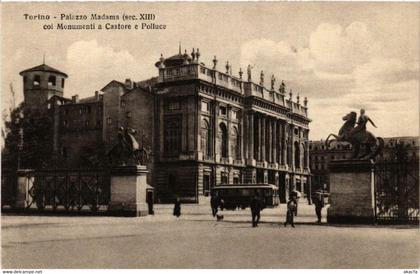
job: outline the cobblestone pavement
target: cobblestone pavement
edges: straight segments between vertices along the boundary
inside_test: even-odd
[[[195,205],[182,205],[182,216],[178,220],[172,214],[172,205],[156,205],[155,215],[139,218],[75,216],[22,216],[6,215],[2,216],[2,267],[7,268],[407,268],[418,268],[419,257],[418,228],[411,226],[351,226],[339,225],[315,224],[314,207],[303,204],[299,206],[296,229],[283,227],[285,205],[272,209],[265,209],[262,213],[262,223],[256,228],[251,227],[249,210],[223,211],[224,221],[218,222],[211,217],[209,206]]]

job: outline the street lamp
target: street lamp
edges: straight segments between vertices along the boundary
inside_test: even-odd
[[[17,160],[17,170],[19,170],[21,165],[21,153],[23,149],[23,121],[24,115],[21,109],[18,114],[18,116],[16,120],[16,124],[19,128],[19,139],[18,143]]]

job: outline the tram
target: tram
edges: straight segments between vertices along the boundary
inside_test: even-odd
[[[275,185],[267,184],[236,184],[234,185],[219,185],[212,188],[211,195],[223,199],[224,203],[223,208],[230,210],[234,210],[237,208],[246,209],[244,208],[249,207],[251,199],[257,194],[262,202],[263,208],[270,208],[275,207],[279,205],[279,198],[278,189]]]

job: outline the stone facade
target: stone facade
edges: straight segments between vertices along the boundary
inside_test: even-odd
[[[208,67],[199,60],[199,52],[194,52],[189,55],[180,53],[166,59],[162,57],[156,64],[158,71],[158,77],[136,83],[128,79],[124,83],[113,80],[92,97],[78,100],[77,96],[71,100],[63,97],[61,92],[49,98],[57,125],[55,129],[55,149],[67,162],[69,167],[76,166],[80,161],[80,154],[84,147],[94,147],[102,143],[109,149],[116,141],[119,126],[131,127],[137,131],[137,139],[143,143],[150,153],[148,183],[154,187],[158,201],[171,201],[176,197],[180,197],[185,201],[198,202],[200,197],[208,195],[212,186],[220,184],[262,183],[276,184],[279,188],[281,201],[286,202],[290,190],[297,190],[306,195],[310,188],[309,149],[308,139],[310,122],[306,98],[301,102],[298,94],[294,102],[292,90],[286,95],[286,85],[282,82],[276,89],[274,75],[269,88],[264,85],[264,75],[261,71],[258,84],[252,80],[250,68],[245,80],[241,69],[238,77],[233,75],[229,64],[226,65],[226,72],[221,72],[217,67],[217,59],[213,60],[213,67]]]

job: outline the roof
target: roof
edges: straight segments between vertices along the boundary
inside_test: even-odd
[[[47,101],[51,101],[57,98],[58,99],[60,99],[64,101],[71,101],[71,99],[63,97],[64,96],[54,95],[47,100]]]
[[[116,80],[113,80],[110,82],[101,89],[101,91],[102,91],[107,88],[107,87],[112,85],[115,84],[120,86],[125,89],[126,89],[126,88],[125,84]]]
[[[98,102],[98,98],[95,96],[89,96],[91,97],[87,97],[85,98],[79,99],[78,103],[91,103]]]
[[[39,71],[46,72],[50,72],[60,74],[66,77],[67,79],[68,75],[67,74],[49,66],[45,64],[42,64],[20,72],[20,75],[24,74],[22,73],[33,72]]]
[[[177,54],[172,56],[168,58],[165,58],[163,62],[166,67],[178,66],[184,64],[184,61],[186,58],[189,62],[193,59],[186,53],[183,54],[179,53]],[[155,63],[155,66],[158,67],[161,63],[161,61],[159,61]]]
[[[223,184],[222,185],[218,185],[213,187],[213,189],[228,188],[233,189],[237,188],[238,189],[248,189],[267,188],[276,189],[278,188],[274,185],[270,184]]]

